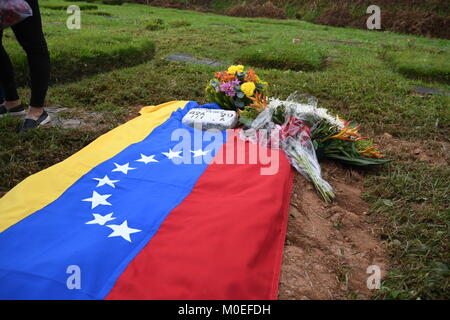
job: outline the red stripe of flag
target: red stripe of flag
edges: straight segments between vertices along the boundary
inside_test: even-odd
[[[198,181],[190,195],[175,209],[168,216],[152,239],[128,266],[119,278],[106,299],[276,299],[288,216],[288,212],[293,176],[293,171],[283,151],[271,151],[279,153],[279,169],[276,175],[261,175],[262,164],[210,164]],[[224,159],[224,146],[216,158]]]

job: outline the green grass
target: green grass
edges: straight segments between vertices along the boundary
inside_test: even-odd
[[[0,152],[0,165],[3,169],[0,172],[0,181],[2,181],[0,188],[0,192],[9,190],[21,181],[25,177],[35,172],[37,167],[43,169],[54,163],[62,161],[88,144],[99,134],[95,132],[80,130],[68,130],[52,128],[44,128],[35,132],[22,135],[15,134],[20,127],[20,121],[10,117],[5,117],[0,122],[0,131],[2,136]]]
[[[450,142],[450,98],[442,95],[423,97],[413,94],[410,85],[431,86],[450,91],[448,83],[421,76],[412,78],[400,72],[386,57],[389,53],[414,51],[415,55],[408,59],[403,55],[399,61],[418,66],[421,57],[432,56],[432,64],[448,71],[448,61],[435,59],[448,56],[450,48],[448,40],[316,25],[296,20],[245,19],[195,12],[136,5],[109,6],[96,2],[99,11],[110,13],[111,17],[90,14],[91,10],[82,13],[82,30],[68,30],[65,26],[67,15],[64,10],[42,9],[44,26],[53,61],[53,82],[48,95],[48,104],[68,107],[71,113],[84,112],[102,112],[111,129],[127,120],[128,107],[156,104],[179,99],[204,102],[204,87],[216,70],[211,67],[168,61],[161,58],[176,52],[184,52],[202,59],[214,59],[230,64],[238,61],[246,50],[277,48],[281,53],[269,52],[279,59],[298,60],[297,51],[305,47],[304,58],[319,62],[317,51],[339,58],[314,71],[296,71],[256,65],[257,61],[252,63],[261,78],[269,82],[271,96],[285,98],[294,91],[317,96],[320,106],[363,124],[363,134],[376,136],[388,132],[398,139],[429,148],[433,157],[446,159],[439,164],[416,160],[410,153],[390,152],[393,164],[366,172],[365,196],[371,208],[370,216],[374,223],[384,226],[382,238],[389,243],[390,269],[377,298],[425,299],[449,297],[445,269],[449,262],[446,238],[450,219],[448,215],[448,150]],[[52,128],[31,132],[24,137],[14,132],[20,124],[17,120],[5,118],[0,121],[0,191],[8,190],[29,175],[64,159],[103,133],[104,129],[76,130],[63,130]],[[20,83],[25,84],[25,57],[8,29],[4,41],[18,72]],[[156,19],[162,19],[166,28],[152,31],[145,28]],[[358,41],[360,47],[333,43],[328,40]],[[73,2],[40,0],[41,4],[69,5]],[[22,85],[21,95],[26,102],[30,91]],[[152,47],[144,47],[153,42],[157,48],[154,59]],[[292,38],[301,38],[301,44],[292,44]],[[235,25],[236,29],[211,24]],[[182,20],[183,26],[177,27]]]
[[[103,11],[93,10],[94,11],[90,11],[86,13],[86,14],[102,16],[111,17],[112,15],[111,13]]]
[[[189,27],[193,24],[192,23],[184,20],[175,20],[177,21],[172,21],[170,24],[170,26],[175,28],[184,27]]]
[[[57,10],[63,10],[65,11],[69,5],[75,5],[79,7],[81,11],[82,10],[96,10],[98,9],[98,5],[84,4],[80,2],[69,2],[71,3],[67,5],[65,4],[61,4],[45,3],[40,5],[41,10],[42,9]]]
[[[385,55],[386,59],[395,70],[408,77],[415,78],[421,78],[427,80],[441,81],[445,83],[450,83],[450,52],[446,51],[434,52],[427,52],[422,50],[408,49],[408,50],[389,52]]]
[[[274,43],[272,40],[271,42],[245,48],[239,53],[236,59],[236,62],[256,67],[271,69],[289,70],[298,71],[307,71],[318,70],[324,66],[324,60],[326,56],[325,52],[312,43]]]
[[[448,299],[450,272],[448,264],[449,255],[448,236],[450,213],[448,206],[448,202],[450,174],[448,168],[441,166],[431,169],[429,165],[422,163],[409,163],[401,161],[389,167],[386,175],[368,178],[367,187],[371,190],[365,197],[372,205],[373,217],[381,217],[383,224],[383,235],[389,244],[393,266],[390,276],[383,284],[382,290],[379,294],[379,298],[395,298]]]
[[[102,6],[103,11],[81,11],[81,30],[70,30],[66,28],[66,21],[68,14],[64,11],[58,12],[45,9],[46,5],[67,7],[72,4],[80,4],[82,3],[66,2],[62,5],[57,2],[42,1],[44,26],[52,62],[52,83],[71,82],[82,77],[123,67],[136,65],[152,59],[155,54],[155,46],[150,32],[145,29],[139,21],[115,20],[105,17],[106,13],[111,14],[120,13],[119,6]],[[28,72],[26,56],[22,54],[22,50],[16,41],[11,30],[6,30],[4,37],[4,43],[15,67],[16,79],[19,85],[25,85],[28,81]],[[144,15],[140,18],[144,20],[148,16]]]

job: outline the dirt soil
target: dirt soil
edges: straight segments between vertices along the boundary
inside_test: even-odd
[[[361,173],[331,162],[321,162],[325,179],[331,183],[336,192],[337,200],[334,204],[327,205],[320,199],[311,183],[296,172],[289,214],[289,218],[279,290],[279,299],[309,300],[314,299],[368,299],[373,293],[367,287],[367,266],[378,265],[381,269],[383,277],[385,272],[386,258],[384,245],[377,236],[377,226],[368,222],[368,208],[366,204],[361,198],[364,178]]]

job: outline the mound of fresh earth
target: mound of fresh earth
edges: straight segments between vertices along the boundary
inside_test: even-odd
[[[367,204],[361,199],[364,178],[362,174],[354,170],[347,169],[332,162],[323,162],[322,167],[325,177],[333,186],[337,195],[337,202],[327,205],[320,199],[311,183],[297,173],[295,177],[289,215],[289,219],[279,291],[279,299],[344,299],[355,298],[364,299],[371,296],[371,292],[367,287],[367,268],[372,265],[378,265],[384,275],[385,269],[385,251],[384,246],[377,236],[377,229],[376,225],[369,223],[368,210]]]

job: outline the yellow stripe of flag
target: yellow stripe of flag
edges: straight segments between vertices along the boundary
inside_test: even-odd
[[[35,212],[43,208],[57,199],[73,184],[84,175],[98,165],[113,157],[132,144],[142,141],[157,127],[166,121],[174,111],[184,107],[188,101],[173,101],[161,105],[145,107],[141,110],[140,116],[106,133],[78,152],[61,162],[27,178],[10,191],[0,199],[0,232],[1,232]]]

